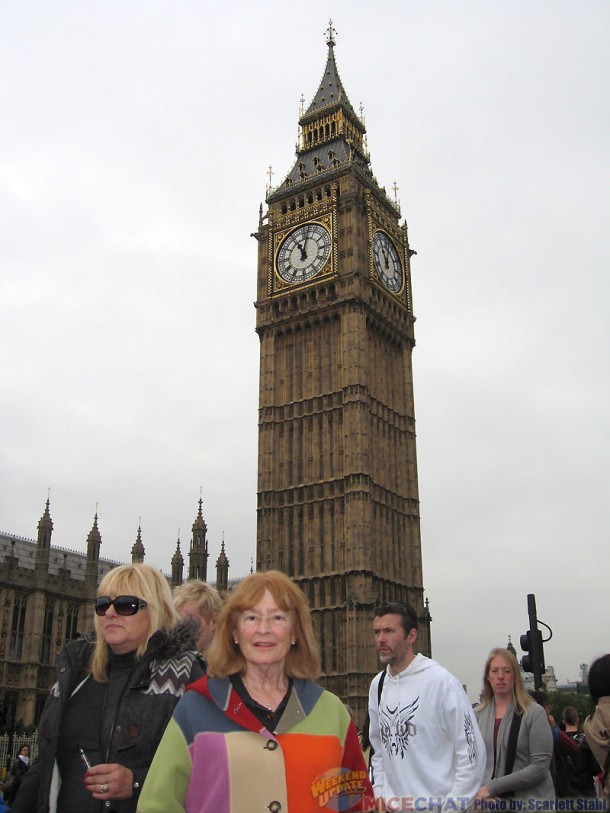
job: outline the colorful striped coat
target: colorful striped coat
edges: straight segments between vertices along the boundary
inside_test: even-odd
[[[286,708],[274,732],[267,730],[244,704],[228,679],[204,677],[191,686],[176,708],[155,756],[139,800],[138,813],[311,813],[323,811],[368,811],[373,809],[373,794],[356,730],[343,703],[335,696],[312,681],[295,680]]]

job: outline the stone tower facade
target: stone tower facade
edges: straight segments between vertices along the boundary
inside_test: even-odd
[[[364,122],[349,102],[336,66],[333,24],[327,31],[328,54],[322,81],[309,107],[301,111],[296,163],[281,184],[267,193],[267,211],[259,214],[256,325],[260,343],[259,439],[257,527],[257,569],[279,568],[295,580],[308,597],[322,654],[323,683],[353,707],[360,723],[364,716],[370,681],[378,669],[371,624],[373,607],[385,600],[409,600],[420,619],[419,649],[430,652],[430,616],[424,604],[412,367],[414,335],[409,246],[406,222],[400,224],[400,208],[377,183],[370,166]]]

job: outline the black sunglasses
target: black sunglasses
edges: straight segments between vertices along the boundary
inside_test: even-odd
[[[147,607],[147,602],[135,596],[127,595],[121,595],[112,599],[108,596],[100,596],[95,599],[95,611],[98,616],[104,616],[112,604],[117,614],[123,616],[131,616],[136,614],[139,610]]]

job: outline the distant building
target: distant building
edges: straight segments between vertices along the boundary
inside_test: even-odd
[[[0,532],[0,729],[12,730],[17,726],[28,726],[36,723],[49,690],[55,679],[55,656],[65,642],[93,628],[93,603],[98,585],[107,572],[122,563],[100,557],[101,536],[96,512],[87,540],[86,554],[51,545],[53,526],[48,499],[39,523],[36,541],[12,534]],[[209,556],[206,525],[202,515],[202,501],[200,497],[198,514],[195,520],[189,554],[189,578],[207,579],[207,560]],[[218,589],[225,591],[231,587],[228,577],[229,566],[223,539],[221,551],[216,564]],[[180,584],[183,579],[184,562],[178,542],[171,564],[170,585]],[[132,562],[144,562],[145,551],[139,526],[136,541],[131,550]]]
[[[588,677],[589,665],[586,663],[580,663],[580,678],[575,681],[569,681],[565,683],[557,685],[556,690],[562,692],[588,693]]]
[[[549,665],[542,677],[543,685],[543,689],[547,694],[553,691],[557,691],[557,682],[553,666]],[[527,691],[533,691],[535,687],[534,684],[534,674],[525,672],[521,669],[524,681],[525,687]]]

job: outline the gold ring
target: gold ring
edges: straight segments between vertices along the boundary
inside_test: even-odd
[[[107,783],[104,783],[100,785],[100,793],[103,794],[107,793],[108,791],[108,787],[109,787]]]

